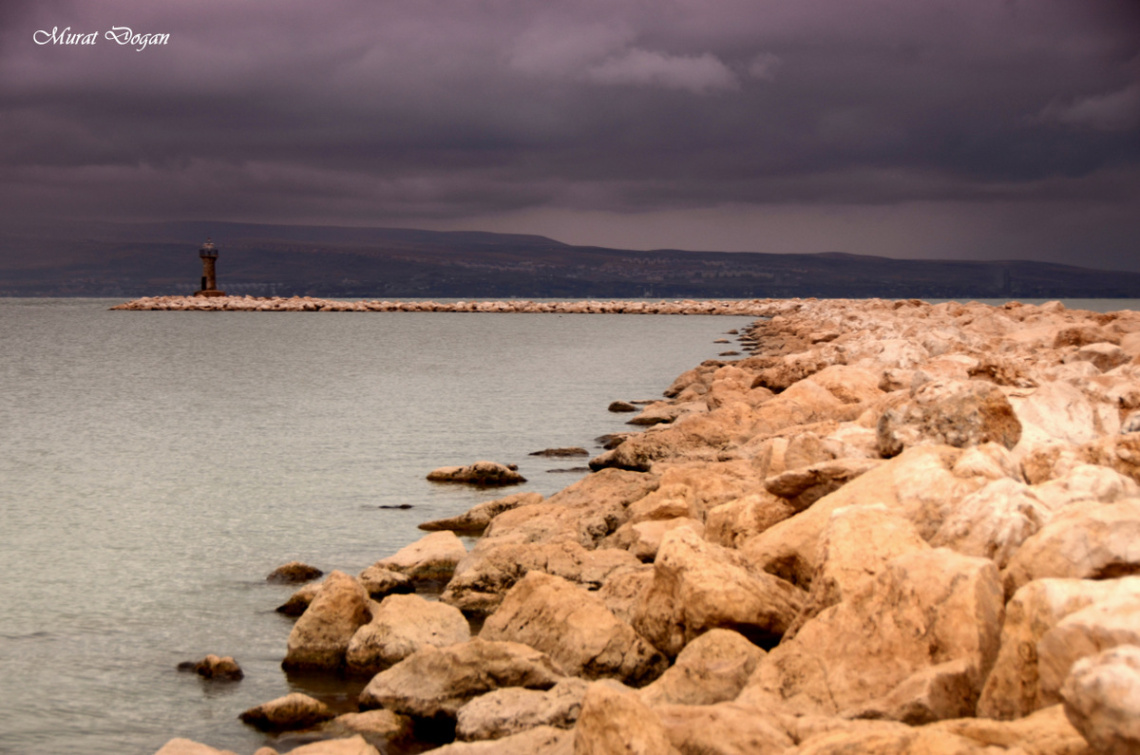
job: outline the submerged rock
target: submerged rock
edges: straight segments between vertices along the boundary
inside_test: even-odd
[[[323,576],[324,571],[298,561],[293,561],[276,568],[266,578],[267,582],[278,584],[294,584],[312,581]]]
[[[242,669],[232,656],[219,657],[213,654],[209,654],[199,661],[189,661],[178,664],[178,670],[194,672],[203,678],[226,681],[234,681],[241,680],[244,676]]]
[[[427,479],[434,482],[442,482],[461,483],[487,487],[519,484],[526,482],[526,478],[521,475],[513,465],[508,465],[487,461],[479,461],[470,465],[445,467],[437,468],[428,474]]]
[[[239,719],[243,722],[261,730],[278,731],[309,728],[334,718],[334,713],[323,703],[302,693],[292,693],[247,710],[240,714]]]

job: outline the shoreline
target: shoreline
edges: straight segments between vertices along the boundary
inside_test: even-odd
[[[746,743],[765,752],[832,752],[874,744],[893,752],[913,747],[1000,748],[1012,741],[1041,753],[1094,753],[1115,730],[1091,678],[1125,666],[1112,648],[1140,644],[1140,575],[1140,557],[1107,533],[1140,531],[1140,313],[1067,310],[1061,305],[928,304],[915,300],[753,300],[748,314],[764,317],[745,332],[757,354],[736,360],[709,360],[677,377],[662,400],[641,410],[651,426],[591,460],[592,474],[548,498],[526,493],[485,502],[373,566],[424,583],[447,576],[438,611],[484,621],[477,636],[440,645],[417,635],[414,600],[395,616],[360,577],[329,575],[294,628],[286,660],[333,672],[362,661],[381,635],[402,632],[416,649],[378,671],[361,694],[359,717],[330,724],[325,737],[357,733],[377,745],[394,746],[419,726],[452,727],[463,741],[439,748],[440,754],[507,753],[615,752],[633,742],[652,752],[734,752]],[[1077,560],[1058,558],[1073,531],[1102,546]],[[471,552],[449,541],[479,514],[483,531]],[[447,671],[458,664],[496,671],[482,688]],[[378,311],[506,311],[475,308]],[[1020,679],[1039,679],[1027,694]]]

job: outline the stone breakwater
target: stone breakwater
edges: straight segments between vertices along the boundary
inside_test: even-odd
[[[396,302],[375,300],[350,302],[309,297],[228,297],[160,296],[142,298],[111,307],[112,310],[140,311],[241,311],[274,312],[441,312],[506,313],[609,314],[727,315],[761,316],[774,305],[774,300],[734,300],[616,301],[538,302],[526,300],[437,302],[431,301]]]
[[[1075,755],[1140,752],[1140,313],[1067,311],[1061,304],[1000,306],[874,301],[764,301],[751,332],[757,353],[735,361],[708,361],[679,376],[660,401],[643,409],[655,422],[591,460],[592,474],[549,498],[524,492],[489,501],[453,519],[423,524],[432,533],[354,576],[335,571],[295,596],[305,607],[288,638],[285,663],[290,668],[368,675],[357,713],[334,717],[320,702],[294,694],[248,713],[279,728],[306,725],[319,740],[294,753],[394,753],[410,738],[443,740],[439,755],[614,753],[989,753]],[[393,589],[406,584],[446,584],[438,602]],[[175,739],[160,753],[212,753],[210,748]],[[483,533],[470,551],[453,532]]]

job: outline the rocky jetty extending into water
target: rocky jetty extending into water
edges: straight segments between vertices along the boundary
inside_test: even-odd
[[[442,737],[439,755],[615,753],[707,754],[946,753],[1075,755],[1140,751],[1140,313],[1071,311],[1060,305],[927,304],[919,301],[753,301],[755,354],[736,361],[708,361],[676,378],[663,401],[642,408],[655,421],[590,461],[593,473],[551,497],[517,493],[427,526],[437,532],[370,568],[447,582],[438,603],[399,593],[377,600],[361,579],[334,570],[313,592],[288,641],[289,661],[334,672],[365,668],[371,676],[354,712],[312,730],[330,738],[295,753],[393,753],[410,737]],[[177,739],[162,754],[218,752]],[[470,552],[446,529],[484,532]]]
[[[481,313],[623,314],[716,315],[762,316],[774,300],[748,300],[600,301],[539,301],[523,300],[442,302],[428,301],[349,301],[304,297],[261,297],[239,296],[203,297],[187,296],[142,297],[110,308],[114,310],[137,311],[245,311],[268,312],[456,312]]]

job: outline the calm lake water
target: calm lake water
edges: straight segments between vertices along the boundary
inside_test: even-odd
[[[263,582],[274,566],[294,559],[354,573],[423,535],[415,526],[504,494],[427,483],[425,473],[438,466],[488,459],[517,463],[531,482],[515,489],[551,494],[582,475],[547,472],[585,464],[527,456],[547,447],[583,446],[596,453],[595,436],[629,428],[606,408],[610,400],[656,398],[677,374],[731,347],[713,341],[752,318],[654,316],[355,313],[307,314],[108,312],[115,300],[0,300],[0,693],[0,753],[152,753],[173,736],[184,736],[246,755],[265,743],[286,751],[294,742],[270,739],[237,722],[239,711],[299,688],[347,707],[353,700],[341,685],[320,689],[313,680],[288,680],[279,668],[291,622],[272,611],[292,590]],[[239,684],[212,685],[174,670],[177,663],[211,653],[235,655],[247,674]],[[378,508],[411,503],[408,511]]]
[[[583,461],[550,461],[526,455],[546,447],[583,446],[596,452],[595,436],[625,429],[624,417],[606,412],[610,400],[656,398],[677,374],[731,347],[712,342],[751,318],[577,315],[163,313],[106,311],[116,300],[0,300],[0,701],[0,753],[152,753],[176,735],[248,755],[264,743],[288,751],[298,740],[267,738],[236,721],[239,711],[297,689],[348,709],[354,695],[342,685],[286,677],[279,668],[291,622],[272,611],[292,590],[263,582],[273,567],[294,559],[354,573],[421,536],[417,523],[457,513],[500,494],[427,483],[423,475],[437,466],[489,459],[517,463],[531,482],[517,489],[553,493],[581,475],[546,471],[583,465]],[[210,685],[173,668],[210,652],[235,655],[247,672],[240,684]],[[1138,306],[1130,300],[1066,302],[1101,311]]]

